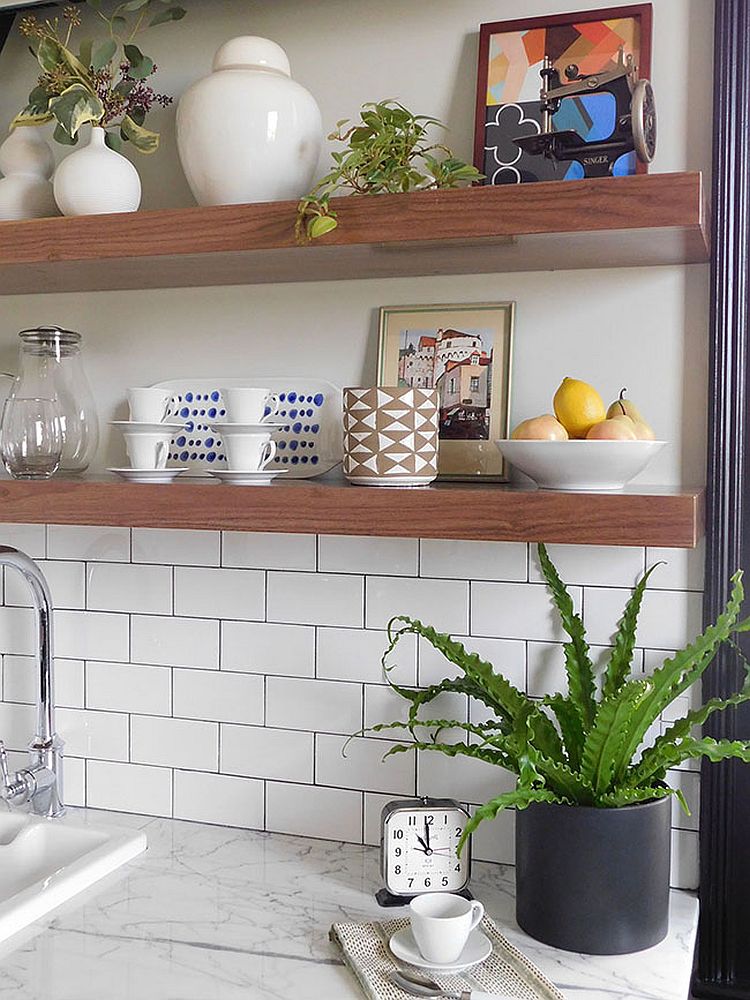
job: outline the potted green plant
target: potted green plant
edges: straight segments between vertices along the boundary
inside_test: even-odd
[[[320,237],[338,227],[338,214],[330,203],[333,197],[344,192],[364,195],[450,188],[479,181],[484,177],[476,168],[457,158],[447,146],[432,139],[429,132],[434,129],[445,130],[446,126],[434,117],[416,115],[396,100],[364,104],[361,110],[359,123],[346,119],[339,121],[335,131],[328,136],[329,140],[344,143],[345,149],[331,153],[334,163],[330,172],[299,202],[296,229],[297,240],[301,243]]]
[[[742,690],[725,700],[713,699],[670,725],[650,746],[643,746],[646,734],[668,706],[697,683],[710,665],[719,647],[737,633],[750,631],[750,618],[738,620],[744,595],[740,571],[733,577],[731,597],[723,614],[684,650],[669,658],[650,676],[633,674],[632,667],[638,617],[651,570],[637,583],[623,614],[602,677],[596,676],[582,620],[544,545],[538,545],[539,562],[568,640],[564,646],[568,691],[534,701],[460,643],[413,618],[398,616],[389,625],[390,642],[383,664],[405,634],[422,636],[462,672],[459,676],[418,691],[391,685],[409,704],[408,719],[375,726],[373,731],[408,730],[412,740],[393,746],[388,755],[413,750],[477,758],[516,773],[516,787],[476,809],[459,848],[479,824],[507,808],[517,809],[517,920],[534,937],[556,947],[595,954],[620,954],[648,948],[666,936],[668,921],[671,797],[676,796],[687,811],[682,793],[667,784],[667,771],[687,760],[704,757],[713,762],[731,757],[750,762],[750,742],[716,741],[697,732],[711,714],[750,700],[750,672]],[[422,709],[444,692],[459,692],[483,704],[494,714],[490,721],[475,724],[425,716]]]

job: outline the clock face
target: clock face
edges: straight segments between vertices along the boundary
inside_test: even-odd
[[[457,855],[457,846],[468,820],[466,813],[461,809],[437,804],[433,807],[420,807],[399,809],[388,814],[383,831],[384,871],[386,886],[391,893],[408,896],[428,892],[454,892],[462,889],[469,880],[469,845],[465,846],[460,859]]]

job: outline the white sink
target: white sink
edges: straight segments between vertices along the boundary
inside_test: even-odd
[[[77,824],[75,819],[42,819],[14,813],[0,813],[0,941],[4,940],[91,886],[126,863],[146,849],[146,835],[140,831],[130,831],[117,828],[98,828]]]

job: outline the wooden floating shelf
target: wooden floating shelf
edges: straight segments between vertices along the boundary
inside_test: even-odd
[[[709,238],[701,173],[674,173],[390,195],[337,199],[340,226],[310,246],[300,247],[294,241],[295,202],[150,211],[128,214],[0,222],[0,294],[185,287],[326,280],[700,263],[709,260]]]
[[[425,489],[387,489],[352,487],[334,473],[320,479],[279,482],[269,487],[229,487],[210,480],[182,480],[170,485],[129,484],[115,479],[61,479],[45,482],[1,481],[0,486],[0,523],[47,523],[143,527],[434,538],[694,548],[703,532],[703,490],[636,489],[619,493],[570,493],[530,490],[494,484],[441,483]]]

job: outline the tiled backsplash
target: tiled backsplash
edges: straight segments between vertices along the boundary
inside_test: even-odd
[[[357,739],[341,754],[348,734],[403,713],[403,703],[384,683],[380,666],[387,622],[394,613],[409,613],[457,635],[535,697],[564,684],[559,629],[531,547],[521,544],[55,526],[0,526],[0,542],[15,545],[40,561],[50,583],[56,610],[58,727],[67,744],[66,795],[68,803],[376,844],[382,805],[395,796],[421,794],[456,797],[475,805],[512,786],[512,775],[473,759],[405,754],[381,760],[388,741],[378,738]],[[701,626],[702,553],[695,552],[550,546],[551,554],[581,608],[594,646],[607,644],[632,585],[646,565],[664,559],[644,603],[636,664],[649,670],[669,651],[685,643]],[[0,621],[0,649],[3,659],[0,737],[17,752],[25,746],[34,728],[33,616],[22,580],[6,570]],[[690,819],[675,807],[673,883],[690,888],[697,882],[699,776],[695,767],[672,773],[694,809]],[[392,678],[405,685],[437,681],[451,669],[431,648],[410,638],[400,645]],[[476,858],[513,862],[513,813],[483,825],[475,837]],[[445,694],[441,714],[465,719],[472,710],[462,696]]]

